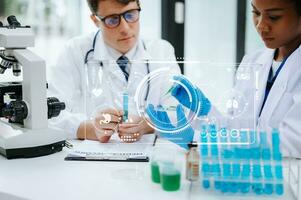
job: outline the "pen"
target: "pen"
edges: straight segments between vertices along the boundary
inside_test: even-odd
[[[151,146],[155,146],[158,136],[156,133],[155,138],[153,142],[153,145]]]
[[[96,157],[92,157],[74,156],[67,156],[66,158],[65,156],[65,161],[110,161],[127,162],[147,162],[149,161],[149,157],[148,156],[144,156],[128,157]]]

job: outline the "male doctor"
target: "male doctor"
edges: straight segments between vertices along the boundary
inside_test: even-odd
[[[180,73],[178,65],[173,62],[164,65],[150,62],[153,61],[175,61],[174,48],[167,42],[162,40],[150,41],[142,40],[139,35],[139,17],[141,9],[139,0],[87,0],[88,5],[92,13],[90,17],[94,24],[99,28],[98,32],[85,36],[78,37],[71,39],[67,45],[63,50],[56,65],[52,67],[48,75],[49,89],[49,93],[58,97],[66,103],[66,109],[59,117],[51,121],[52,125],[62,128],[68,133],[71,138],[98,140],[103,143],[108,142],[113,134],[117,131],[120,137],[125,136],[131,139],[129,141],[138,141],[144,133],[152,133],[153,129],[141,118],[136,116],[130,116],[131,123],[121,123],[123,119],[122,103],[124,90],[132,97],[134,96],[138,86],[143,78],[154,70],[167,67],[176,73]],[[96,121],[88,117],[86,112],[87,108],[87,94],[90,94],[92,89],[100,91],[101,95],[94,95],[94,106],[92,109],[100,108],[95,116]],[[148,96],[149,91],[145,92],[145,98],[149,102],[158,101],[159,96],[161,91],[158,89],[157,95]],[[95,77],[98,78],[96,88],[87,87],[85,83],[93,81]],[[151,81],[148,86],[148,90],[153,89]],[[87,76],[87,74],[94,75],[94,78]],[[95,71],[89,72],[93,67]],[[94,64],[89,66],[89,62]]]

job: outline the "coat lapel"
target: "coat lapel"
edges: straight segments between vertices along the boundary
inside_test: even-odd
[[[255,113],[257,117],[255,118],[258,118],[261,110],[265,95],[266,86],[268,77],[269,71],[272,65],[274,50],[268,49],[258,58],[257,64],[259,64],[258,68],[255,72],[256,89],[255,106],[256,111]]]
[[[284,94],[287,90],[287,86],[289,79],[294,72],[295,74],[296,69],[292,69],[297,65],[299,59],[299,55],[298,53],[299,49],[298,49],[290,55],[275,81],[273,86],[267,99],[266,102],[265,106],[262,112],[262,116],[261,117],[266,120],[267,124],[268,123],[270,118],[272,117],[274,112],[278,105]]]

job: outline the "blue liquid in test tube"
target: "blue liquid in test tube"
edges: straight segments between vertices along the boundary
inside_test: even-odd
[[[271,152],[269,148],[266,148],[262,149],[262,159],[265,160],[270,160],[271,158]]]
[[[220,190],[221,188],[221,181],[214,181],[214,186],[216,190]]]
[[[258,164],[254,164],[253,167],[253,177],[259,179],[257,178],[261,178],[262,177],[261,172],[261,166]]]
[[[280,142],[279,131],[277,129],[273,129],[272,133],[272,137],[273,153],[273,159],[277,161],[281,161],[282,159],[282,155],[280,151]]]
[[[229,184],[230,188],[229,186],[230,192],[235,193],[237,193],[239,189],[239,183],[233,182],[229,182]]]
[[[233,168],[233,173],[232,173],[234,178],[236,178],[240,177],[240,170],[241,172],[240,167],[241,165],[239,163],[235,163],[234,165],[233,163],[232,170]]]
[[[213,176],[217,178],[221,176],[221,171],[220,164],[218,163],[214,164],[211,165],[212,169],[212,172]]]
[[[211,155],[215,157],[218,156],[218,152],[217,139],[217,133],[215,125],[210,125],[209,127],[210,135],[209,133],[211,144],[212,142],[211,147]]]
[[[278,180],[282,180],[283,178],[282,166],[280,165],[276,165],[275,168],[275,175]]]
[[[251,172],[250,164],[243,164],[242,169],[242,178],[249,178],[250,176],[250,170]]]
[[[278,195],[282,195],[284,192],[283,184],[276,184],[275,189],[276,194]]]
[[[123,122],[127,122],[128,120],[128,93],[126,92],[124,93],[123,94]]]
[[[210,173],[210,165],[209,164],[204,162],[202,165],[202,172],[204,177],[208,177]]]
[[[223,175],[226,179],[227,178],[231,176],[231,165],[227,163],[224,163],[223,166]]]
[[[228,182],[222,181],[221,184],[221,192],[225,193],[229,191],[230,187],[230,184]]]
[[[272,169],[271,165],[264,165],[264,177],[267,179],[272,179],[273,177],[272,173]]]
[[[264,194],[262,193],[264,192],[263,185],[261,183],[253,183],[252,186],[254,192],[258,195]]]
[[[249,192],[250,190],[250,188],[251,184],[247,182],[242,182],[244,183],[240,183],[240,188],[242,193],[244,193],[244,194]]]
[[[210,181],[208,180],[203,180],[203,188],[205,189],[209,189],[210,187]]]
[[[248,132],[250,133],[249,137],[250,135],[250,143],[251,147],[256,147],[258,143],[257,140],[256,133],[257,132],[253,131]]]
[[[207,157],[208,155],[208,143],[207,145],[208,141],[207,137],[206,126],[205,128],[203,125],[202,130],[200,134],[200,139],[201,143],[200,148],[202,158],[203,157]]]
[[[262,131],[258,134],[260,134],[260,144],[262,148],[267,148],[268,146],[267,137],[267,133],[263,131]]]
[[[265,194],[270,195],[273,193],[273,184],[265,184],[264,191]]]
[[[272,141],[273,147],[279,147],[280,142],[279,131],[277,129],[273,129],[272,134]]]

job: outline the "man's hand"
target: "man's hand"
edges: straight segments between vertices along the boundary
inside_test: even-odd
[[[129,122],[126,122],[119,124],[118,134],[122,141],[129,143],[135,142],[141,139],[142,136],[147,133],[153,133],[154,131],[154,129],[148,125],[146,121],[142,118],[137,116],[132,116],[130,117],[129,118]]]
[[[97,114],[94,119],[95,134],[100,142],[104,143],[108,142],[112,135],[116,132],[118,127],[118,123],[120,123],[122,118],[122,114],[121,112],[114,109],[107,109],[97,113]]]

